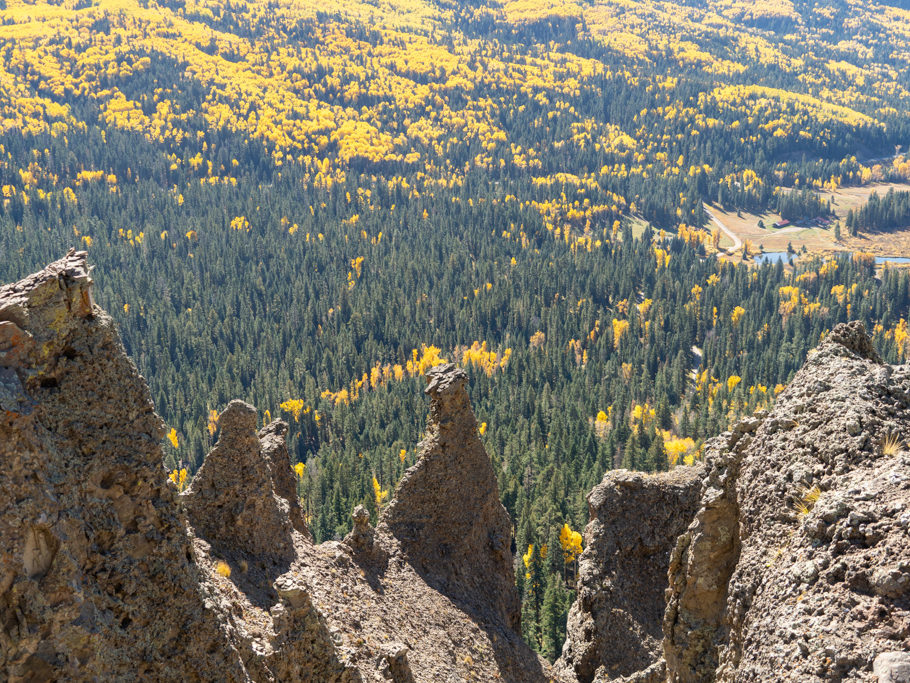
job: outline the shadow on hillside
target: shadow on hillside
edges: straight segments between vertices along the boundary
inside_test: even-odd
[[[542,664],[543,660],[522,640],[521,636],[503,622],[501,617],[471,596],[415,562],[408,560],[409,564],[426,584],[447,598],[488,636],[488,640],[491,645],[498,670],[503,673],[504,679],[517,683],[538,683],[552,679]]]
[[[291,559],[279,558],[264,558],[260,556],[236,552],[220,552],[221,549],[212,548],[211,555],[216,564],[220,560],[229,566],[230,572],[227,577],[239,591],[243,593],[251,604],[261,609],[268,610],[278,601],[279,597],[273,586],[277,578],[290,570],[292,563]]]

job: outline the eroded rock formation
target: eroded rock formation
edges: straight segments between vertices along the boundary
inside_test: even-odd
[[[206,599],[205,578],[192,560],[192,547],[179,518],[175,496],[164,478],[160,445],[165,426],[154,412],[146,384],[125,355],[110,318],[92,303],[90,278],[83,253],[74,253],[18,283],[0,288],[0,459],[4,472],[0,486],[0,679],[14,681],[151,679],[164,680],[203,680],[216,675],[223,680],[244,680],[243,666],[221,631]]]
[[[836,326],[781,395],[771,413],[759,412],[706,444],[705,475],[695,517],[678,539],[670,557],[662,647],[665,660],[619,680],[640,682],[893,681],[910,679],[910,455],[906,440],[910,432],[910,367],[883,365],[860,323]],[[573,611],[564,659],[584,681],[595,664],[604,666],[597,678],[613,679],[608,664],[618,652],[599,651],[595,663],[579,668],[592,643],[622,640],[635,613],[622,595],[611,594],[584,620],[591,598],[585,580]],[[609,557],[589,571],[611,566]],[[594,535],[586,552],[603,541]]]
[[[14,285],[0,287],[0,463],[0,679],[16,681],[75,680],[250,681],[463,681],[619,680],[637,683],[723,681],[907,681],[910,661],[910,367],[883,365],[859,324],[836,327],[768,413],[758,413],[707,444],[704,470],[680,469],[657,477],[614,471],[592,492],[580,586],[562,659],[553,672],[518,637],[518,598],[512,580],[509,520],[498,499],[495,477],[477,433],[461,370],[448,365],[429,372],[430,420],[418,463],[407,472],[374,529],[365,508],[354,510],[354,529],[344,541],[313,545],[299,508],[281,421],[256,431],[257,413],[247,404],[232,401],[219,418],[219,440],[187,492],[178,496],[161,467],[164,426],[153,410],[146,384],[126,357],[110,318],[93,303],[84,252],[70,255]]]
[[[234,399],[218,418],[219,438],[193,479],[190,487],[182,496],[195,535],[208,542],[217,553],[249,556],[286,564],[295,556],[290,514],[291,506],[298,507],[295,492],[290,500],[277,495],[270,461],[265,457],[257,430],[257,412],[253,406]],[[282,465],[290,471],[290,464],[288,460]]]
[[[395,498],[383,514],[381,524],[398,542],[407,559],[429,583],[454,600],[482,615],[500,619],[516,631],[520,631],[520,604],[515,586],[511,552],[511,524],[508,514],[499,499],[496,477],[477,430],[477,425],[465,387],[467,374],[450,363],[428,370],[426,393],[432,398],[426,438],[420,445],[421,453],[418,462],[406,472],[397,486]]]
[[[601,483],[588,496],[590,520],[585,530],[585,549],[579,559],[579,581],[577,598],[569,613],[568,638],[556,667],[575,675],[581,683],[626,676],[655,665],[655,674],[659,679],[663,618],[671,551],[695,514],[701,497],[703,467],[679,467],[670,472],[652,475],[622,470],[608,472]]]
[[[547,667],[516,635],[517,594],[510,578],[508,517],[499,503],[493,473],[478,438],[461,371],[451,367],[436,372],[430,377],[431,420],[422,454],[374,530],[364,510],[355,511],[355,529],[346,541],[314,545],[304,527],[284,438],[287,426],[277,421],[256,433],[256,410],[240,401],[232,402],[219,417],[219,439],[187,492],[177,497],[161,466],[164,425],[154,412],[145,382],[125,355],[109,317],[93,303],[85,253],[74,253],[19,283],[0,289],[0,458],[5,472],[0,488],[0,680],[317,681],[321,682],[500,680],[536,682],[551,678]],[[442,473],[465,489],[443,487]],[[438,485],[437,498],[422,486]]]
[[[725,627],[725,601],[730,577],[740,553],[739,513],[737,491],[742,455],[752,439],[752,434],[761,422],[757,419],[747,419],[738,424],[731,432],[709,441],[705,447],[707,470],[704,494],[692,524],[680,537],[673,551],[669,568],[670,584],[664,621],[664,655],[672,680],[681,677],[681,671],[694,672],[711,680],[717,667],[717,650],[727,633]]]
[[[258,434],[261,444],[261,452],[268,465],[270,478],[273,483],[275,494],[281,497],[287,504],[292,526],[302,534],[308,534],[302,511],[298,501],[297,490],[297,482],[292,467],[286,439],[288,431],[288,425],[285,421],[277,419],[261,429]]]
[[[872,680],[874,663],[882,653],[910,650],[910,457],[905,441],[910,429],[910,367],[882,365],[860,323],[838,326],[806,363],[752,436],[745,436],[716,459],[730,462],[724,490],[735,491],[736,524],[730,529],[739,552],[725,590],[723,616],[712,637],[705,637],[717,654],[698,658],[698,647],[683,649],[693,656],[671,669],[671,680],[779,681]],[[671,600],[684,596],[702,581],[703,564],[680,563]],[[684,662],[710,661],[716,656],[717,668],[713,676]],[[712,485],[704,495],[704,507],[720,492]],[[668,649],[677,643],[670,621]]]

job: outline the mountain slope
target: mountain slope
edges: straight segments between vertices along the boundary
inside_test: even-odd
[[[812,192],[825,186],[907,179],[910,165],[894,146],[907,144],[905,12],[874,3],[456,2],[27,2],[0,0],[0,278],[14,281],[57,257],[65,245],[83,246],[98,266],[96,296],[111,313],[169,428],[162,447],[167,466],[191,479],[214,444],[219,412],[237,397],[264,410],[259,428],[285,417],[291,462],[306,465],[299,492],[315,540],[342,539],[352,530],[351,509],[362,504],[376,522],[382,497],[416,461],[423,424],[422,373],[450,360],[464,365],[485,446],[527,570],[519,574],[526,639],[554,659],[574,580],[574,552],[541,554],[586,522],[585,494],[614,466],[656,471],[701,458],[703,440],[775,399],[811,349],[839,322],[862,319],[889,361],[907,358],[910,287],[906,274],[878,268],[870,255],[807,259],[795,268],[736,268],[718,257],[726,243],[705,221],[704,202],[756,212],[785,200],[814,216],[827,208]]]

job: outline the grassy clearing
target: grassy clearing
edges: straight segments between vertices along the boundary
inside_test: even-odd
[[[828,253],[838,251],[865,251],[884,256],[901,256],[910,257],[910,225],[904,230],[883,233],[861,234],[855,237],[849,237],[844,228],[840,242],[834,239],[834,229],[789,227],[781,229],[770,228],[773,224],[782,220],[779,214],[768,212],[761,214],[728,212],[712,206],[713,214],[744,242],[748,240],[756,252],[762,247],[767,251],[785,251],[789,243],[797,251],[801,251],[804,246],[810,254]],[[843,223],[849,210],[858,208],[866,202],[873,191],[883,195],[890,189],[910,191],[910,184],[886,183],[858,187],[841,188],[834,192],[822,192],[821,197],[832,201],[836,219]],[[721,242],[721,248],[728,248],[732,243],[725,235]],[[759,228],[760,221],[766,228]]]
[[[640,217],[634,216],[628,216],[628,220],[630,224],[633,236],[637,238],[641,237],[647,227],[648,223]]]
[[[740,213],[724,211],[716,207],[712,207],[712,211],[721,222],[744,242],[749,241],[756,251],[763,246],[765,251],[785,251],[790,243],[794,249],[799,250],[805,245],[810,252],[821,252],[835,248],[833,233],[833,229],[809,228],[794,228],[774,229],[769,226],[783,219],[777,214],[769,212],[762,214]],[[728,243],[721,242],[722,247],[730,245],[729,239],[724,238]],[[759,228],[759,220],[767,227]]]

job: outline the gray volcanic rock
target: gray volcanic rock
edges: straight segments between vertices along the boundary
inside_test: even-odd
[[[434,409],[425,455],[390,505],[392,524],[403,543],[382,524],[373,531],[364,510],[355,511],[355,528],[346,543],[313,544],[300,516],[283,423],[275,422],[256,433],[256,410],[240,401],[232,402],[219,418],[220,438],[184,495],[177,496],[162,466],[163,422],[154,412],[145,383],[125,354],[109,317],[93,303],[85,253],[75,253],[14,285],[0,288],[0,488],[0,680],[21,681],[301,681],[327,683],[488,680],[535,683],[553,678],[547,665],[528,648],[512,627],[518,602],[508,563],[509,520],[498,500],[489,461],[479,441],[464,389],[464,374],[450,367],[430,383]],[[447,471],[450,479],[476,489],[462,492],[460,510],[457,484],[443,482]],[[448,564],[433,557],[451,558],[453,552],[469,554]],[[423,539],[401,533],[406,528],[420,529]]]
[[[712,441],[708,449],[708,479],[699,514],[674,551],[665,628],[665,650],[669,681],[856,681],[889,680],[900,675],[901,660],[883,654],[910,651],[910,455],[904,441],[910,429],[910,367],[882,365],[860,323],[837,326],[778,398],[776,406],[753,434],[733,432]]]
[[[74,253],[16,284],[0,288],[0,463],[0,680],[318,681],[323,682],[499,680],[533,683],[546,680],[689,681],[907,681],[910,664],[910,473],[910,366],[883,366],[859,324],[837,326],[797,375],[770,414],[760,413],[706,444],[705,472],[682,468],[657,476],[611,472],[589,497],[592,518],[581,563],[579,596],[570,616],[569,639],[555,671],[529,650],[518,635],[518,597],[512,578],[509,522],[468,401],[465,372],[449,364],[429,371],[430,419],[419,462],[406,473],[374,530],[365,509],[354,510],[355,527],[345,541],[313,545],[300,512],[281,421],[256,432],[256,410],[236,400],[219,417],[220,438],[185,494],[177,497],[161,465],[164,424],[154,412],[146,384],[126,357],[109,317],[93,303],[85,253]],[[657,646],[664,585],[662,660]]]
[[[375,536],[374,531],[369,521],[369,513],[363,505],[358,505],[352,513],[353,527],[351,531],[344,539],[344,543],[352,549],[356,554],[368,554],[373,552],[375,543]]]
[[[289,561],[294,555],[289,501],[277,495],[274,489],[270,460],[263,454],[263,448],[256,430],[257,416],[255,408],[239,400],[233,400],[218,418],[219,438],[217,444],[205,459],[188,490],[181,494],[189,519],[196,535],[211,544],[215,552],[224,555],[238,552],[272,558],[274,562]],[[283,465],[290,473],[290,462],[288,458]]]
[[[479,614],[499,619],[516,631],[520,631],[520,606],[512,568],[510,519],[499,498],[496,476],[479,436],[465,385],[468,378],[464,371],[452,364],[436,366],[427,372],[428,385],[425,391],[431,399],[426,439],[420,443],[420,460],[404,474],[396,489],[394,500],[383,513],[380,525],[396,538],[409,562],[432,585],[453,599]]]
[[[81,680],[246,680],[242,663],[224,636],[207,601],[203,575],[192,561],[192,549],[180,522],[175,497],[164,477],[160,444],[165,428],[153,409],[145,382],[126,357],[110,318],[91,302],[91,283],[84,253],[74,253],[18,283],[0,288],[0,320],[4,329],[0,360],[5,398],[0,415],[0,539],[0,679],[16,681]]]
[[[873,671],[878,677],[878,683],[910,683],[910,653],[906,652],[887,652],[879,655],[875,660],[873,666]]]
[[[706,444],[704,478],[687,486],[678,506],[649,477],[621,472],[609,473],[589,498],[592,520],[587,529],[578,599],[569,616],[569,638],[556,668],[583,681],[662,682],[889,681],[908,680],[910,643],[910,456],[905,439],[910,432],[910,366],[884,366],[860,323],[837,326],[805,364],[769,414],[762,410]],[[662,546],[690,520],[659,569],[667,573],[661,660],[653,627],[656,599],[645,588],[661,582],[643,566],[637,548]],[[641,533],[663,533],[659,542],[639,539]]]
[[[669,680],[675,680],[679,670],[694,672],[694,680],[711,680],[717,667],[717,650],[722,639],[726,636],[724,614],[728,582],[740,552],[739,520],[736,488],[743,451],[751,441],[750,433],[760,424],[758,420],[750,419],[740,424],[731,432],[707,442],[705,448],[707,471],[703,496],[693,522],[679,539],[672,553],[669,569],[669,587],[663,627],[665,660],[670,672]],[[684,676],[678,680],[691,680]]]
[[[291,466],[290,456],[287,445],[286,436],[288,432],[288,423],[280,419],[273,421],[259,431],[258,435],[261,445],[261,452],[268,465],[270,477],[273,483],[275,493],[287,503],[291,523],[296,530],[303,534],[308,534],[302,511],[297,496],[297,481]]]
[[[661,658],[662,623],[671,551],[695,514],[701,496],[703,467],[679,467],[669,472],[651,475],[621,470],[608,472],[601,483],[588,496],[590,521],[585,529],[585,549],[579,559],[578,596],[569,613],[566,642],[556,667],[574,675],[583,683],[629,675],[646,669]],[[655,676],[662,670],[658,664]]]

